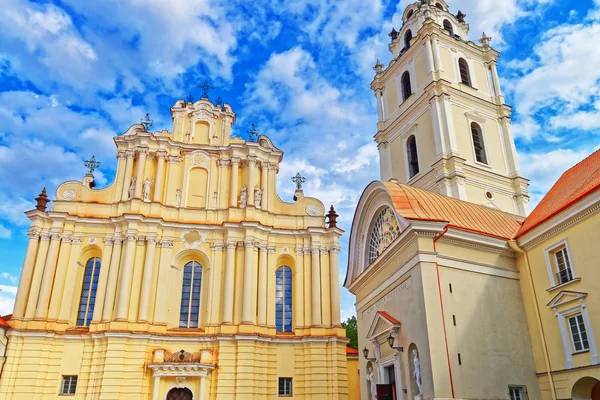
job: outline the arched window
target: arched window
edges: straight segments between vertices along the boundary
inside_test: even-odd
[[[471,130],[476,159],[477,161],[482,163],[487,164],[487,159],[481,127],[476,123],[471,123]]]
[[[400,234],[400,228],[394,212],[391,208],[387,207],[380,211],[375,220],[371,230],[369,239],[368,262],[369,265],[375,261],[392,243]]]
[[[410,47],[410,43],[413,37],[412,34],[411,30],[408,30],[405,34],[404,39],[405,45],[405,49],[407,49]]]
[[[276,271],[276,332],[292,332],[292,276],[290,267],[284,266],[280,266]]]
[[[77,324],[79,326],[89,326],[93,316],[95,302],[101,266],[101,258],[90,258],[87,262],[85,268],[83,283],[79,304]]]
[[[453,27],[452,23],[448,20],[447,19],[443,21],[443,28],[449,32],[450,34],[450,36],[454,36]]]
[[[436,7],[441,10],[445,10],[444,9],[441,3],[436,3]]]
[[[409,178],[414,177],[419,171],[418,157],[416,139],[414,135],[411,135],[408,139],[406,144],[407,148],[407,154],[409,170]]]
[[[412,92],[410,79],[410,75],[408,71],[406,71],[402,76],[401,81],[403,97],[403,101],[405,101],[411,96]]]
[[[183,273],[182,292],[180,312],[180,322],[179,326],[183,328],[197,328],[198,326],[200,303],[200,299],[202,276],[202,267],[198,262],[192,261],[185,265]]]
[[[412,10],[410,10],[407,15],[406,19],[408,20],[414,15],[414,11]]]
[[[459,68],[461,80],[462,83],[466,85],[471,86],[471,81],[468,63],[467,62],[464,58],[460,58],[458,61]]]

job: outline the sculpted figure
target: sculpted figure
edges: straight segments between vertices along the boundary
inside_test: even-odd
[[[136,178],[134,177],[132,180],[131,184],[129,188],[129,198],[130,200],[133,199],[135,191],[136,182]]]
[[[143,183],[143,198],[145,202],[150,202],[150,195],[151,185],[152,183],[149,178],[146,178]]]
[[[416,349],[413,349],[413,356],[414,370],[413,374],[415,379],[416,384],[418,388],[419,393],[417,394],[421,395],[423,391],[422,390],[421,374],[420,363]]]
[[[256,209],[261,208],[261,204],[263,191],[260,189],[259,189],[258,185],[256,185],[255,192],[255,207],[258,208]]]
[[[175,203],[178,208],[181,204],[181,190],[178,188],[176,191],[176,198]]]
[[[242,187],[240,195],[240,208],[245,208],[247,205],[248,195],[247,190],[247,186],[244,184]]]
[[[377,400],[377,392],[375,378],[372,367],[370,365],[369,368],[367,376],[367,380],[369,381],[370,387],[371,399],[373,400]]]

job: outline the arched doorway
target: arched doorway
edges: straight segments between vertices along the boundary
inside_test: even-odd
[[[175,388],[169,391],[166,399],[169,400],[191,400],[193,399],[193,395],[191,391],[187,388]]]
[[[578,380],[575,384],[572,389],[572,399],[583,399],[600,400],[600,382],[598,379],[591,377],[585,377]]]

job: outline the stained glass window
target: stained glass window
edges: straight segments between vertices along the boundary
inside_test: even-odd
[[[370,236],[368,259],[368,264],[373,263],[392,243],[400,234],[400,229],[394,212],[391,208],[386,207],[376,217]]]
[[[89,326],[92,319],[93,315],[98,284],[101,266],[101,262],[100,258],[91,258],[86,263],[83,282],[78,312],[77,326]]]
[[[180,327],[185,328],[197,328],[198,326],[200,303],[200,299],[202,275],[202,267],[198,262],[192,261],[185,265],[183,273],[182,294],[180,312]]]
[[[291,269],[286,266],[281,266],[276,271],[276,328],[277,332],[292,332],[292,278]]]

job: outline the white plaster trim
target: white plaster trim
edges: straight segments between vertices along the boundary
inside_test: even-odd
[[[547,272],[549,276],[550,286],[553,287],[558,286],[555,277],[555,273],[558,273],[559,271],[554,272],[551,257],[555,257],[554,252],[559,248],[564,246],[567,250],[568,259],[570,268],[573,278],[577,277],[573,263],[573,259],[571,251],[568,242],[568,237],[544,249],[544,256],[546,264]],[[557,266],[558,269],[558,263]]]
[[[404,154],[404,159],[406,178],[406,182],[416,179],[421,175],[421,170],[419,148],[419,142],[417,138],[417,129],[418,125],[416,123],[414,126],[404,133],[402,135],[402,143]],[[407,146],[408,140],[411,136],[415,138],[415,143],[417,162],[417,167],[418,171],[414,176],[410,177],[409,155]]]
[[[487,135],[485,131],[485,123],[487,119],[475,113],[469,112],[464,112],[468,122],[468,133],[471,145],[472,154],[473,158],[473,162],[477,165],[492,169],[492,159],[488,144]],[[472,133],[471,128],[471,123],[475,123],[479,126],[484,146],[484,150],[487,162],[488,163],[483,163],[477,160],[474,145]]]

